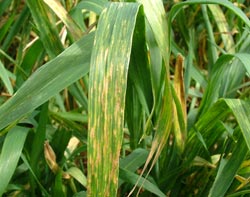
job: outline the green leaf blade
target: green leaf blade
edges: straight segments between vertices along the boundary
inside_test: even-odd
[[[0,77],[2,80],[6,88],[9,93],[10,94],[12,95],[14,91],[11,84],[7,71],[1,61],[0,62]]]
[[[0,167],[1,179],[4,181],[1,181],[0,188],[0,197],[4,193],[7,186],[17,166],[18,161],[21,155],[25,140],[28,133],[29,128],[19,127],[15,127],[9,131],[4,142],[1,153],[0,158]]]
[[[41,105],[60,91],[73,83],[83,76],[87,74],[89,70],[89,65],[92,45],[93,43],[93,34],[89,34],[71,46],[58,56],[54,59],[49,62],[36,71],[9,100],[0,107],[0,130],[7,126],[12,122],[17,120],[21,118],[28,113],[33,111],[37,107]]]

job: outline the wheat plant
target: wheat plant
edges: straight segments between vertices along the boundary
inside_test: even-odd
[[[190,0],[184,1],[170,0],[166,1],[156,0],[111,1],[103,0],[11,0],[0,0],[0,168],[0,196],[98,196],[103,197],[122,196],[202,196],[220,197],[246,196],[250,195],[250,154],[250,102],[249,97],[250,53],[250,12],[248,0]]]

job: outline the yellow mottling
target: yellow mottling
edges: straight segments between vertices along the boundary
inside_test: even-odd
[[[94,125],[90,130],[89,134],[91,139],[94,139],[95,138],[95,134]]]

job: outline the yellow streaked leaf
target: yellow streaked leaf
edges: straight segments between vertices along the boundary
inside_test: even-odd
[[[176,99],[174,99],[174,104],[175,104],[173,109],[174,123],[173,127],[177,144],[178,147],[181,153],[184,149],[184,147],[187,135],[186,131],[187,125],[186,103],[185,98],[185,93],[184,88],[185,90],[184,83],[183,73],[184,61],[184,57],[179,54],[177,58],[175,66],[174,85],[174,91],[176,95]]]
[[[81,30],[78,26],[76,22],[74,21],[66,10],[62,5],[60,1],[56,0],[44,0],[44,1],[54,12],[63,22],[71,33],[76,40],[80,39],[82,35],[83,34]]]

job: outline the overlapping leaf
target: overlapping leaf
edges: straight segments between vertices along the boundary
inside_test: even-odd
[[[80,40],[71,46],[58,56],[54,59],[43,66],[32,75],[13,96],[7,102],[0,106],[0,130],[7,126],[11,123],[18,120],[28,113],[33,111],[37,107],[45,102],[60,91],[71,84],[76,81],[83,76],[88,73],[89,69],[91,50],[93,42],[93,33],[84,37]]]

